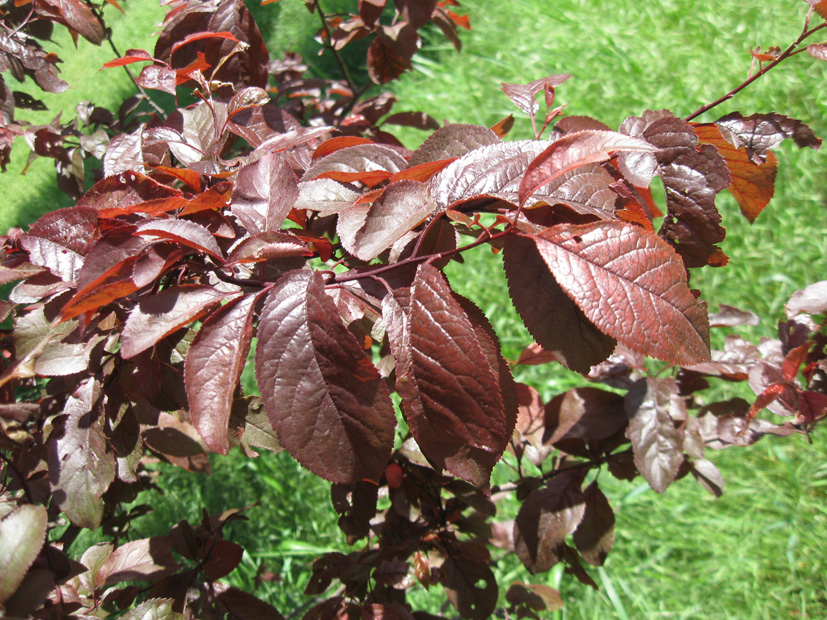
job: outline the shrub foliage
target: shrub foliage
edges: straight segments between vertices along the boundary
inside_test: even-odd
[[[491,547],[513,551],[531,574],[562,564],[573,577],[594,586],[586,566],[601,566],[612,547],[615,517],[595,474],[600,471],[627,481],[641,475],[658,493],[689,473],[716,496],[724,482],[705,450],[750,445],[765,435],[807,434],[827,410],[827,282],[815,283],[790,299],[776,339],[755,344],[731,335],[721,351],[710,349],[710,328],[754,324],[759,317],[727,306],[713,316],[689,282],[689,268],[722,268],[729,260],[719,246],[726,234],[714,199],[728,189],[752,222],[771,200],[778,162],[771,151],[785,140],[817,150],[821,143],[804,122],[776,113],[725,116],[713,122],[692,121],[796,53],[827,60],[827,45],[809,42],[824,31],[827,2],[810,0],[802,33],[786,50],[756,53],[751,78],[686,119],[659,109],[629,117],[615,130],[592,118],[563,114],[554,97],[569,75],[552,75],[501,89],[533,125],[536,140],[505,141],[513,116],[492,127],[444,124],[422,113],[392,112],[393,96],[368,92],[410,68],[423,28],[438,27],[459,48],[458,27],[469,27],[455,0],[359,0],[352,15],[325,15],[320,0],[304,0],[320,19],[319,40],[342,71],[337,79],[311,77],[299,56],[270,59],[258,27],[241,0],[173,0],[154,50],[130,49],[105,65],[132,69],[138,94],[116,111],[81,105],[78,118],[36,127],[14,117],[42,103],[10,88],[8,78],[31,79],[45,91],[64,91],[55,54],[43,48],[56,24],[96,44],[113,43],[103,20],[103,1],[35,0],[6,4],[0,36],[0,146],[4,165],[15,137],[23,137],[33,156],[55,159],[58,185],[78,201],[4,237],[0,281],[16,284],[0,308],[5,319],[1,388],[0,603],[10,617],[121,616],[125,618],[279,617],[271,605],[221,581],[240,563],[243,549],[222,535],[226,523],[243,517],[241,507],[172,526],[167,535],[130,541],[125,505],[153,487],[144,463],[157,457],[192,472],[205,472],[209,452],[286,450],[307,469],[332,483],[332,503],[351,548],[315,560],[305,618],[426,618],[405,601],[411,586],[440,587],[462,618],[486,618],[502,605],[519,617],[533,617],[562,603],[552,588],[515,582],[502,594],[492,569]],[[500,255],[513,304],[535,341],[515,362],[504,359],[493,327],[473,301],[455,293],[441,269],[485,247]],[[594,382],[544,401],[534,388],[514,381],[511,369],[518,364],[561,364]],[[748,381],[757,398],[708,402],[709,380]],[[366,37],[369,84],[355,81],[339,50]],[[410,152],[391,133],[400,124],[430,132],[420,147]],[[497,502],[510,495],[521,503],[512,525],[496,521]],[[72,546],[82,528],[102,529],[106,541],[83,550]],[[250,358],[261,396],[245,394],[238,382]],[[649,188],[655,176],[665,188],[665,205],[657,205]],[[755,416],[765,408],[788,419],[778,424]],[[158,91],[175,97],[169,110],[153,99]],[[86,168],[97,161],[94,186],[85,189]],[[493,467],[503,459],[511,466],[491,481]]]

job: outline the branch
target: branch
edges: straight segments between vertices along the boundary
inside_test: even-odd
[[[103,29],[107,41],[112,50],[119,59],[122,56],[112,39],[112,34],[111,30],[107,28],[103,16],[102,7],[98,7],[92,4],[90,0],[86,0],[86,3],[92,11]],[[136,88],[145,98],[154,111],[163,119],[166,119],[165,112],[148,94],[144,88],[140,85],[132,74],[128,67],[124,65],[123,68]]]
[[[809,13],[804,28],[798,38],[775,60],[725,95],[714,101],[701,107],[693,113],[683,119],[685,122],[689,122],[698,116],[711,109],[732,98],[742,90],[754,82],[783,61],[796,53],[796,48],[807,38],[816,32],[827,27],[827,22],[821,24],[808,30],[809,20]]]
[[[320,0],[313,0],[315,8],[318,12],[322,25],[323,30],[325,34],[324,41],[324,45],[334,56],[350,89],[354,94],[354,98],[356,98],[356,94],[361,91],[356,86],[339,51],[333,47],[330,29],[327,23],[327,17],[323,11],[320,4]]]

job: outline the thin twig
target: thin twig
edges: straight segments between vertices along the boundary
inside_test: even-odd
[[[330,29],[327,23],[327,18],[320,4],[320,0],[314,0],[314,4],[319,15],[325,35],[324,40],[324,45],[330,50],[337,62],[343,75],[355,97],[358,89],[349,72],[345,63],[338,50],[333,47]]]
[[[96,7],[90,0],[86,0],[86,3],[90,8],[99,22],[105,34],[105,37],[116,57],[120,58],[121,54],[112,40],[112,31],[106,27],[103,16],[102,7]],[[138,91],[144,96],[149,104],[153,109],[162,119],[166,119],[165,111],[150,97],[146,91],[137,81],[127,66],[123,65],[123,69],[129,77]]]
[[[738,93],[783,61],[796,53],[796,48],[807,38],[816,32],[827,27],[827,22],[821,24],[813,28],[808,30],[809,20],[809,15],[802,32],[799,36],[779,57],[755,74],[750,77],[737,87],[718,99],[701,107],[695,112],[684,118],[685,123],[690,121],[709,110],[732,98]]]

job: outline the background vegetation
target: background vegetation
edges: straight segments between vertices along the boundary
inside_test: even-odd
[[[508,0],[464,0],[462,9],[471,17],[473,30],[463,34],[464,50],[459,55],[435,31],[431,45],[415,59],[415,70],[393,87],[400,102],[394,110],[423,110],[438,119],[492,125],[514,110],[499,88],[499,82],[524,82],[553,73],[574,74],[558,91],[558,101],[568,103],[567,113],[591,115],[613,126],[655,104],[685,115],[724,93],[747,77],[751,48],[786,44],[799,34],[807,5],[787,2],[782,10],[761,1],[725,2],[673,0],[651,3],[618,0],[610,5],[582,0]],[[765,439],[750,449],[710,455],[727,480],[725,497],[715,501],[688,478],[658,497],[644,481],[629,483],[603,481],[618,516],[617,540],[606,566],[592,572],[601,589],[597,593],[562,575],[561,567],[539,578],[562,590],[567,605],[558,618],[827,618],[827,573],[822,545],[827,535],[827,443],[822,430],[812,441]],[[252,522],[233,524],[233,535],[249,552],[232,578],[241,587],[257,591],[285,612],[300,607],[310,561],[341,541],[329,503],[328,484],[301,470],[286,453],[250,461],[235,454],[213,460],[213,477],[200,477],[159,466],[159,484],[166,494],[150,499],[154,512],[135,522],[141,536],[149,536],[182,519],[196,520],[195,505],[226,507],[226,489],[232,489],[234,506],[258,505],[247,512]],[[724,270],[697,270],[692,281],[705,295],[768,317],[778,317],[789,294],[808,283],[827,277],[827,160],[824,153],[786,148],[781,153],[775,200],[751,227],[739,216],[736,203],[723,195],[719,202],[728,234],[722,248],[732,259]],[[776,111],[805,120],[820,137],[827,137],[827,65],[799,55],[702,120],[713,120],[736,107],[744,113]],[[64,77],[73,87],[65,94],[44,96],[49,112],[28,115],[33,122],[46,123],[60,110],[72,116],[76,102],[86,99],[111,107],[133,92],[125,74],[109,69],[105,93],[96,72],[115,53],[80,41],[76,52],[67,36],[61,39]],[[37,160],[21,178],[26,156],[20,144],[8,172],[0,178],[0,228],[27,224],[46,211],[70,204],[53,186],[52,162]],[[467,257],[477,268],[463,270],[465,281],[447,273],[458,293],[473,291],[495,326],[508,355],[514,356],[531,340],[512,311],[499,261],[489,261],[484,251]],[[301,52],[308,61],[318,62],[307,35],[319,25],[300,0],[286,0],[263,8],[254,0],[249,1],[275,57],[288,49]],[[146,46],[164,12],[155,2],[122,2],[127,16],[107,7],[107,21],[121,50]],[[533,384],[546,398],[579,380],[552,366],[526,370],[518,379]],[[516,558],[505,558],[497,565],[500,584],[522,571]],[[530,138],[529,121],[518,117],[511,138]],[[771,335],[774,325],[763,323],[748,335]],[[413,130],[404,135],[408,147],[416,146],[420,136]],[[328,11],[353,3],[325,1]],[[441,589],[435,589],[433,607],[439,610]]]

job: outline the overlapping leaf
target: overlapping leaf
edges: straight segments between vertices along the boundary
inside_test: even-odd
[[[426,264],[419,267],[409,298],[387,296],[383,302],[383,317],[386,322],[391,350],[396,360],[397,389],[403,399],[403,409],[409,426],[423,453],[436,465],[481,487],[487,486],[491,470],[507,444],[511,430],[501,390],[499,373],[492,368],[471,320],[453,296],[447,281],[435,268]]]
[[[360,144],[338,150],[324,157],[312,165],[306,172],[302,178],[303,182],[318,178],[327,173],[335,173],[358,174],[374,172],[388,172],[392,174],[406,168],[408,164],[402,156],[389,147],[377,144]]]
[[[503,257],[510,295],[514,305],[532,336],[545,349],[551,352],[556,360],[570,369],[586,374],[592,366],[605,360],[612,352],[616,344],[615,340],[598,329],[558,284],[533,240],[510,235],[506,240]]]
[[[168,288],[156,294],[143,297],[130,314],[124,326],[122,337],[121,356],[126,359],[133,357],[152,346],[166,336],[198,319],[206,313],[210,307],[220,302],[227,294],[209,286],[189,285],[182,285]]]
[[[683,265],[673,250],[659,237],[635,226],[609,220],[582,225],[557,225],[532,238],[555,280],[583,312],[587,319],[608,335],[634,350],[678,365],[690,365],[709,359],[709,328],[705,307],[692,295],[687,284]]]
[[[48,516],[45,507],[34,505],[23,505],[3,517],[0,521],[0,605],[4,604],[15,592],[23,580],[29,568],[40,553],[46,536]]]
[[[210,316],[204,323],[192,343],[186,357],[184,378],[187,391],[190,415],[194,425],[209,448],[225,455],[229,448],[228,427],[237,386],[249,352],[253,331],[253,311],[257,295],[247,295],[232,300]]]
[[[595,480],[583,492],[585,507],[583,518],[573,535],[574,543],[586,562],[592,565],[602,566],[613,545],[614,537],[615,516],[607,499]]]
[[[434,211],[435,207],[429,196],[426,184],[416,181],[399,181],[388,186],[380,198],[375,201],[362,213],[361,209],[352,209],[342,212],[339,221],[339,234],[344,248],[365,262],[373,259],[422,221]],[[365,223],[351,234],[356,225],[348,226],[346,221],[351,217],[356,217]]]
[[[576,471],[562,471],[543,486],[532,491],[524,501],[515,520],[513,534],[515,550],[523,565],[532,573],[545,572],[560,561],[565,538],[575,530],[582,520],[585,512],[585,501],[580,487],[584,473]]]
[[[80,386],[67,400],[60,430],[53,433],[49,458],[49,473],[54,500],[71,522],[78,526],[94,529],[100,525],[103,514],[103,505],[101,498],[115,478],[116,468],[114,455],[108,450],[100,404],[102,386],[96,379],[88,378],[82,382]]]
[[[608,160],[613,154],[620,152],[637,152],[648,153],[656,151],[657,147],[642,139],[615,132],[602,130],[586,130],[565,135],[556,140],[534,159],[525,171],[518,190],[519,203],[524,204],[531,195],[539,188],[550,183],[567,172],[586,165],[598,163]]]
[[[654,379],[642,379],[633,385],[626,398],[626,407],[630,420],[627,435],[631,441],[635,457],[635,465],[654,490],[662,494],[673,481],[684,458],[683,453],[684,432],[675,424],[681,417],[682,403],[678,394],[677,384],[672,380]]]
[[[77,206],[54,211],[45,215],[32,225],[28,233],[20,236],[21,247],[29,252],[29,260],[32,264],[44,267],[66,282],[73,283],[77,281],[78,274],[90,248],[98,236],[98,218],[95,209]]]
[[[657,112],[647,111],[640,117],[630,117],[622,123],[620,130],[634,136],[641,136],[660,149],[654,158],[647,156],[641,162],[631,163],[629,159],[620,161],[628,168],[653,170],[662,177],[666,195],[667,214],[659,234],[673,245],[688,267],[726,264],[727,258],[717,245],[724,239],[725,231],[721,224],[721,217],[715,205],[715,195],[730,185],[730,175],[723,157],[710,145],[698,145],[698,139],[691,126],[664,109]]]
[[[334,482],[349,483],[366,479],[378,481],[383,473],[392,448],[395,417],[387,388],[360,345],[338,317],[334,303],[325,293],[321,276],[307,271],[294,271],[284,275],[268,295],[260,318],[256,359],[256,376],[266,411],[283,446],[303,465],[318,475]]]
[[[290,166],[280,153],[272,152],[254,162],[239,169],[233,191],[231,210],[245,225],[249,230],[257,232],[278,230],[298,197],[298,184]]]
[[[806,124],[800,121],[777,113],[763,114],[755,114],[745,117],[736,111],[719,119],[716,123],[725,139],[738,148],[745,148],[752,161],[757,164],[763,163],[766,159],[767,152],[777,146],[786,139],[792,139],[799,148],[809,147],[815,149],[819,149],[822,141],[818,138]]]
[[[460,157],[478,148],[488,145],[500,143],[501,139],[489,128],[476,125],[458,124],[450,124],[434,131],[413,154],[408,161],[408,166],[413,167],[428,162]]]

